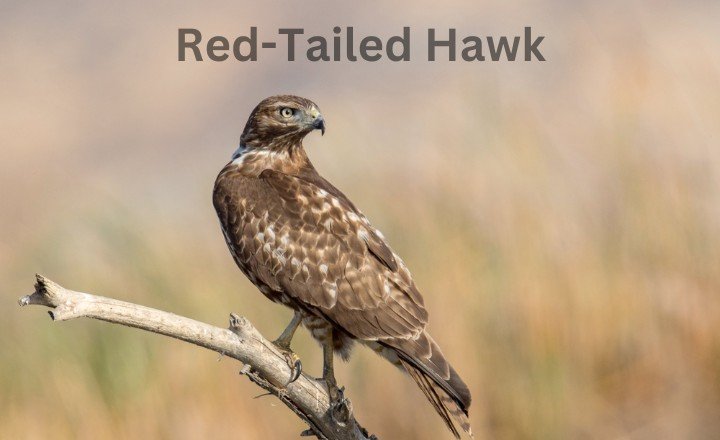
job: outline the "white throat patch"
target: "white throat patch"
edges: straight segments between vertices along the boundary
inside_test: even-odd
[[[259,149],[250,149],[241,144],[233,154],[231,163],[240,167],[246,160],[259,160],[264,162],[267,167],[271,167],[270,164],[278,161],[282,162],[288,159],[288,154],[284,151],[279,152],[270,150]]]

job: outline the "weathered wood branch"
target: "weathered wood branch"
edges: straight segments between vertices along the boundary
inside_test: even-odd
[[[82,317],[86,317],[137,328],[182,340],[217,352],[245,363],[241,371],[253,382],[277,397],[310,427],[302,435],[314,435],[321,439],[336,440],[369,440],[374,438],[354,418],[349,401],[342,411],[333,411],[327,389],[324,383],[303,374],[295,381],[286,386],[293,372],[284,355],[245,318],[231,313],[229,330],[159,310],[135,304],[66,289],[41,275],[36,275],[35,292],[20,299],[19,305],[42,305],[54,309],[48,312],[54,321],[62,321]]]

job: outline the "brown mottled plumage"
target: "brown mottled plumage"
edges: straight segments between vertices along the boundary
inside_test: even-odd
[[[454,421],[470,434],[467,413],[471,398],[467,387],[443,356],[438,346],[425,330],[428,317],[422,298],[402,260],[390,249],[382,235],[343,193],[318,174],[305,153],[301,140],[312,130],[326,128],[316,104],[306,99],[293,96],[276,96],[263,100],[251,113],[233,160],[223,168],[216,180],[213,199],[229,249],[240,269],[270,300],[284,304],[297,312],[298,318],[330,353],[326,360],[328,386],[335,386],[332,371],[332,350],[347,360],[355,340],[365,344],[406,372],[414,379],[455,436],[460,437]],[[287,348],[296,325],[291,324],[282,337]]]

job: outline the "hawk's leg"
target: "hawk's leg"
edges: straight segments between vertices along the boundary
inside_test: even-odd
[[[332,334],[333,330],[331,328],[323,345],[323,379],[327,386],[330,399],[330,415],[337,423],[343,426],[350,420],[352,411],[349,400],[344,397],[344,388],[338,388],[334,373],[334,365],[333,367],[334,354],[333,339]]]
[[[288,365],[291,369],[291,376],[288,385],[298,379],[302,372],[302,364],[298,356],[291,350],[290,345],[295,332],[302,321],[302,315],[296,310],[293,318],[289,324],[278,338],[273,343],[282,351]]]

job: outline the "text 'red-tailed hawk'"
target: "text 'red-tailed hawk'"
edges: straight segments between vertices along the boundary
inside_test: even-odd
[[[324,348],[323,377],[333,400],[340,396],[333,373],[333,352],[347,360],[355,341],[368,346],[410,375],[414,379],[455,436],[459,437],[456,422],[469,434],[468,409],[471,399],[468,388],[444,357],[438,346],[425,329],[428,317],[423,300],[402,260],[390,248],[382,235],[341,191],[320,176],[309,160],[302,144],[304,137],[314,129],[325,130],[325,121],[314,102],[295,96],[276,96],[263,100],[251,113],[231,162],[222,169],[215,183],[213,201],[230,251],[240,269],[270,300],[286,305],[295,311],[294,318],[275,343],[290,354],[290,340],[301,322]]]

